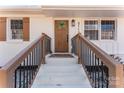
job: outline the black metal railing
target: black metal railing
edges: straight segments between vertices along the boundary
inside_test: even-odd
[[[15,71],[15,87],[20,88],[30,87],[28,86],[31,85],[33,79],[36,74],[37,71],[39,66],[40,66],[41,62],[42,51],[41,46],[41,42],[39,42],[27,56],[20,65]]]
[[[96,88],[101,88],[99,87],[103,88],[107,88],[109,83],[108,80],[109,76],[108,75],[108,68],[97,56],[82,40],[81,45],[81,50],[80,54],[81,52],[80,56],[81,54],[81,60],[85,63],[83,64],[91,80],[91,82],[92,86]]]
[[[19,88],[27,88],[31,87],[31,86],[40,66],[46,62],[44,62],[45,60],[45,55],[49,53],[51,53],[51,38],[45,34],[43,34],[40,38],[32,43],[32,44],[27,47],[16,56],[12,59],[10,63],[12,64],[8,64],[5,66],[0,68],[0,74],[1,78],[0,83],[0,87],[7,87],[14,88],[12,87]]]
[[[14,74],[15,80],[15,88],[26,88],[30,87],[33,81],[35,76],[36,76],[39,66],[40,67],[42,59],[43,59],[45,55],[51,52],[51,46],[50,48],[51,43],[50,45],[51,40],[47,35],[43,34],[44,35],[42,40],[41,38],[33,47],[21,63],[15,71],[15,76]]]
[[[10,61],[9,63],[4,66],[0,68],[0,87],[9,88],[27,88],[31,87],[32,84],[34,80],[39,68],[42,65],[40,64],[45,64],[45,58],[46,54],[51,53],[51,38],[45,34],[41,34],[43,35],[37,40],[32,43],[23,50],[18,54],[11,60]]]
[[[117,65],[116,63],[114,59],[113,59],[107,54],[99,48],[96,46],[94,44],[84,37],[79,33],[79,34],[72,38],[72,53],[73,53],[77,55],[79,60],[79,64],[82,64],[84,68],[91,83],[92,87],[97,88],[107,88],[111,86],[113,87],[110,83],[110,80],[112,84],[113,84],[113,81],[116,82],[109,79],[114,78],[118,77],[116,76],[112,76],[111,74],[115,75],[116,72],[113,72],[112,69],[115,70],[120,68],[115,66]],[[114,68],[115,67],[117,68]],[[113,73],[110,73],[111,72]]]

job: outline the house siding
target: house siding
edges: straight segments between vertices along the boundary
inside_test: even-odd
[[[23,15],[11,14],[7,14],[9,15],[4,15],[1,17],[8,17],[6,18],[15,17],[25,17],[25,16],[30,18],[30,34],[29,32],[30,36],[30,42],[31,42],[36,39],[40,36],[41,36],[41,33],[45,33],[52,38],[52,43],[51,41],[52,47],[51,45],[52,51],[53,53],[54,51],[54,20],[55,20],[59,19],[58,20],[62,19],[62,20],[64,19],[69,20],[69,52],[71,52],[71,38],[79,32],[83,34],[84,34],[84,20],[88,18],[61,18],[46,17],[43,15],[42,14],[38,15],[27,15],[21,14]],[[124,54],[124,44],[123,42],[124,38],[123,34],[124,36],[124,25],[123,27],[124,22],[124,18],[122,17],[118,17],[116,18],[117,20],[117,36],[116,40],[97,40],[91,41],[94,43],[104,50],[105,51],[110,54]],[[74,19],[75,21],[75,25],[73,28],[71,25],[71,20]],[[77,23],[80,22],[80,24],[79,29]],[[8,29],[7,26],[6,28]]]

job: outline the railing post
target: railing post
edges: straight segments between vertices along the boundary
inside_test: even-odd
[[[7,72],[6,70],[0,70],[0,79],[1,77],[0,82],[0,88],[8,88],[9,87],[8,84],[9,86],[8,82],[9,84]]]
[[[51,47],[50,45],[48,48],[48,42],[46,41],[50,39],[51,40],[49,36],[48,36],[44,33],[42,33],[43,38],[41,39],[43,39],[42,43],[43,47],[42,45],[43,49],[42,54],[43,52],[42,56],[43,54],[42,59],[43,57],[43,62],[41,63],[45,64],[45,55],[51,52]],[[49,47],[50,49],[48,49]]]
[[[112,68],[112,66],[110,70],[109,68],[109,87],[112,88],[123,88],[124,86],[124,77],[123,79],[124,75],[123,71],[124,73],[123,69],[123,65],[121,64],[117,64],[116,66]]]
[[[78,34],[77,43],[77,50],[78,60],[78,64],[79,64],[83,63],[81,61],[81,39],[79,35]],[[79,32],[79,34],[80,34],[80,33]]]
[[[45,63],[45,51],[46,53],[45,46],[46,48],[45,43],[45,37],[43,35],[43,61],[42,61],[44,65]]]

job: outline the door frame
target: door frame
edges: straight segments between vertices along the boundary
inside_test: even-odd
[[[67,30],[68,35],[68,39],[67,48],[67,52],[62,52],[63,53],[68,53],[69,51],[69,41],[70,43],[69,38],[69,19],[65,18],[54,18],[54,23],[53,21],[54,27],[54,49],[55,53],[57,53],[56,50],[56,43],[55,39],[56,41],[55,30],[55,22],[56,20],[60,21],[58,20],[63,20],[68,21],[68,32]],[[58,53],[59,53],[59,52],[58,51]],[[61,52],[60,52],[60,53],[61,53]]]

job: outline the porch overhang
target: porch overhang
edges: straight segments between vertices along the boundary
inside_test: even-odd
[[[42,14],[49,17],[124,17],[124,6],[102,6],[104,5],[100,6],[101,5],[97,6],[85,6],[87,5],[83,6],[85,5],[81,6],[68,6],[70,5],[66,6],[68,5],[64,6],[44,6],[40,5],[42,6],[10,6],[0,7],[0,14],[7,14],[11,13],[16,14]]]
[[[124,6],[42,6],[42,13],[47,16],[58,17],[124,17]]]

